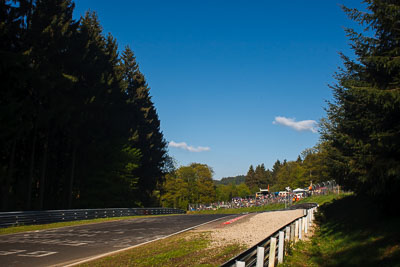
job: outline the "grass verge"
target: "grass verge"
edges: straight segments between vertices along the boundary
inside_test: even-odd
[[[291,249],[282,266],[400,266],[400,216],[394,217],[385,216],[377,206],[366,199],[354,196],[349,196],[321,206],[316,217],[316,227],[314,235],[309,241],[303,242],[299,242]]]
[[[301,201],[296,202],[296,204],[307,203],[316,203],[320,205],[320,206],[326,203],[329,203],[335,200],[340,199],[347,196],[351,195],[351,193],[341,193],[339,194],[333,193],[325,195],[315,195],[299,200]]]
[[[210,232],[187,232],[169,238],[160,240],[147,244],[133,248],[127,251],[86,263],[78,266],[84,267],[99,266],[172,266],[218,266],[239,253],[245,248],[237,244],[229,245],[222,247],[210,247]]]
[[[105,218],[101,218],[86,220],[72,221],[64,222],[60,222],[47,224],[29,225],[25,225],[13,226],[4,228],[0,228],[0,235],[10,234],[23,232],[41,230],[57,228],[72,226],[82,225],[96,223],[115,221],[122,220],[138,218],[150,217],[163,216],[172,216],[170,215],[148,215],[150,216],[144,215],[146,216],[131,216],[119,217]],[[174,214],[177,215],[179,214]]]

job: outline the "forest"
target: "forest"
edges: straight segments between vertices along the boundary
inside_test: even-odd
[[[277,160],[274,164],[272,170],[266,169],[264,164],[259,164],[255,168],[251,165],[247,174],[233,177],[226,177],[220,180],[212,180],[213,172],[212,168],[204,164],[194,163],[187,166],[182,166],[170,173],[166,177],[165,186],[163,187],[164,193],[162,196],[162,206],[187,209],[188,205],[200,203],[205,204],[209,204],[214,202],[229,201],[236,197],[246,198],[247,197],[255,197],[255,193],[261,189],[265,189],[269,188],[270,192],[283,191],[288,185],[293,189],[300,187],[302,188],[307,187],[312,183],[317,183],[331,179],[327,165],[328,159],[327,151],[322,143],[314,148],[304,150],[295,161]]]
[[[19,1],[0,1],[0,79],[1,83],[0,100],[0,143],[1,211],[16,210],[145,206],[155,205],[158,199],[154,194],[162,183],[170,161],[167,152],[167,144],[160,129],[160,122],[149,92],[149,88],[131,49],[127,46],[120,54],[116,39],[110,34],[105,35],[95,12],[88,12],[76,22],[73,18],[74,2],[67,0],[17,0]]]
[[[0,5],[0,203],[0,211],[114,207],[159,206],[186,208],[189,203],[208,203],[216,201],[227,201],[236,196],[245,196],[267,187],[272,191],[282,190],[287,186],[294,188],[332,179],[348,190],[375,200],[386,208],[391,206],[400,191],[400,89],[400,5],[397,0],[366,0],[366,11],[342,7],[349,18],[364,27],[362,33],[350,28],[345,29],[353,55],[340,54],[343,64],[334,75],[336,82],[330,86],[334,97],[327,104],[325,118],[321,119],[319,130],[321,138],[316,147],[304,150],[295,161],[277,160],[270,170],[263,164],[251,165],[245,176],[231,177],[217,183],[212,181],[213,169],[205,164],[195,163],[177,168],[168,154],[167,143],[160,128],[160,120],[150,94],[150,88],[130,47],[119,49],[116,39],[110,34],[104,34],[99,20],[94,12],[88,12],[78,20],[73,19],[74,3],[70,0],[1,0]]]

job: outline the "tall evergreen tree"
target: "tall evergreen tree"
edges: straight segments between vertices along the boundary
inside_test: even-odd
[[[250,165],[249,169],[246,176],[245,183],[251,191],[256,191],[258,190],[257,185],[256,177],[255,175],[255,171],[253,165]]]
[[[391,201],[398,196],[400,188],[400,47],[400,3],[396,0],[366,0],[368,12],[363,12],[355,9],[343,8],[350,18],[359,23],[365,27],[365,34],[359,33],[352,29],[346,30],[355,54],[355,60],[342,54],[345,68],[336,75],[337,84],[332,87],[334,94],[335,102],[330,103],[327,113],[329,119],[324,123],[323,138],[330,144],[330,156],[336,164],[336,173],[339,184],[343,184],[360,194],[367,194],[380,200]]]
[[[136,123],[131,129],[132,134],[130,140],[132,146],[137,147],[141,153],[140,167],[135,171],[135,175],[139,177],[138,186],[138,193],[144,205],[149,205],[156,204],[152,198],[152,193],[156,188],[158,184],[162,184],[164,177],[164,166],[167,160],[167,144],[160,129],[160,122],[155,108],[150,95],[150,89],[147,84],[144,76],[140,71],[134,55],[131,49],[128,46],[123,53],[123,65],[125,73],[124,75],[127,82],[128,82],[126,92],[128,94],[130,101],[134,105],[134,109],[132,115]]]
[[[258,188],[266,189],[268,184],[268,174],[266,169],[265,168],[264,164],[259,164],[261,165],[257,165],[255,171],[255,176],[256,184]]]
[[[277,183],[277,174],[282,165],[280,161],[278,160],[280,159],[277,159],[272,168],[271,173],[271,185],[273,185]]]
[[[79,22],[72,19],[74,6],[71,0],[10,0],[0,2],[0,57],[0,128],[0,210],[43,209],[55,209],[77,207],[99,207],[140,205],[139,192],[145,192],[147,197],[162,178],[166,160],[166,146],[159,128],[159,121],[153,104],[148,93],[148,87],[137,68],[132,76],[131,89],[119,56],[116,40],[110,35],[104,37],[98,17],[89,11]],[[143,174],[141,191],[137,191],[139,175],[135,170],[141,165],[146,165],[147,174]],[[146,160],[139,161],[140,154],[146,155]],[[144,183],[146,177],[151,177],[149,184]]]

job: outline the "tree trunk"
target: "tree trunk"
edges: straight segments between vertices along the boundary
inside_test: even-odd
[[[72,154],[71,171],[69,185],[68,204],[68,208],[72,208],[73,190],[74,179],[75,173],[76,157],[77,147],[77,143],[78,142],[74,141]]]
[[[33,137],[32,147],[30,161],[30,166],[28,182],[27,201],[26,209],[29,210],[31,209],[32,197],[32,188],[33,178],[35,155],[36,150],[37,134],[37,122],[35,122]]]
[[[43,208],[44,199],[45,187],[45,182],[47,166],[48,147],[48,137],[47,135],[44,145],[44,149],[43,160],[42,171],[40,179],[40,186],[39,205],[39,209],[42,210]]]
[[[15,156],[17,140],[17,137],[15,137],[13,142],[11,151],[10,160],[9,166],[4,186],[2,189],[2,205],[1,209],[4,211],[8,210],[8,204],[10,188],[11,180],[13,176],[14,170]]]

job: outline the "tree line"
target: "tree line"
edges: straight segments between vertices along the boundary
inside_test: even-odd
[[[205,164],[193,163],[186,166],[181,166],[175,170],[167,174],[163,187],[161,199],[162,205],[165,207],[172,207],[186,210],[190,204],[209,204],[218,201],[231,201],[233,197],[248,197],[251,193],[247,186],[243,181],[245,176],[227,177],[221,182],[212,179],[213,175],[213,171],[211,167]],[[225,182],[230,181],[230,183]]]
[[[213,172],[212,168],[205,164],[193,163],[187,166],[182,166],[167,174],[163,188],[163,194],[161,199],[163,207],[172,207],[176,208],[187,209],[189,204],[196,204],[200,203],[207,204],[214,202],[216,199],[216,188],[212,179]]]
[[[337,82],[331,86],[334,94],[334,100],[330,102],[327,111],[327,118],[322,121],[322,138],[327,144],[327,149],[331,164],[330,173],[338,182],[360,195],[364,195],[379,202],[391,212],[392,203],[398,198],[400,190],[400,62],[400,2],[395,0],[366,0],[366,12],[351,8],[343,7],[348,17],[361,25],[365,30],[361,33],[349,28],[345,30],[351,47],[354,52],[353,56],[341,54],[345,66],[339,69],[335,76]]]
[[[158,204],[157,192],[171,163],[167,153],[167,146],[160,128],[160,122],[150,95],[150,89],[131,49],[127,47],[119,54],[116,39],[110,34],[104,35],[99,19],[94,12],[88,12],[77,21],[73,19],[74,3],[69,0],[2,0],[0,4],[0,128],[0,169],[1,211],[17,210],[138,206]]]
[[[312,183],[318,183],[332,179],[328,171],[329,165],[329,160],[325,143],[321,143],[312,148],[304,150],[298,157],[297,160],[291,161],[285,160],[281,161],[278,159],[270,170],[265,168],[264,164],[257,165],[255,169],[251,164],[247,173],[245,182],[252,193],[258,192],[261,189],[265,189],[269,188],[270,192],[274,192],[283,190],[287,187],[294,189],[299,187],[303,188],[308,186]]]
[[[209,204],[215,202],[230,201],[236,197],[246,198],[249,197],[255,197],[255,193],[261,189],[265,189],[269,188],[271,193],[284,190],[288,186],[294,189],[299,187],[303,188],[309,186],[311,182],[318,183],[332,179],[329,172],[329,160],[325,142],[302,152],[295,161],[277,160],[274,164],[271,170],[265,168],[265,164],[259,164],[255,168],[251,165],[247,174],[233,177],[226,177],[218,181],[212,179],[213,171],[211,167],[205,164],[193,163],[187,166],[182,166],[167,174],[165,182],[162,188],[161,197],[163,206],[187,209],[190,204]]]

